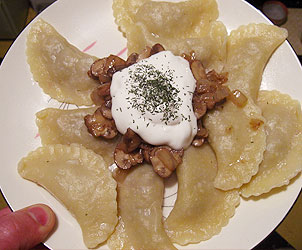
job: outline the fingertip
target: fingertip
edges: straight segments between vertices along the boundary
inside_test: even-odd
[[[40,232],[46,234],[45,238],[50,232],[51,232],[55,225],[56,221],[56,216],[52,209],[48,206],[44,204],[36,204],[25,208],[25,209],[28,214],[39,224],[40,224]]]
[[[0,217],[8,214],[12,213],[12,212],[9,207],[6,207],[0,210]]]
[[[46,205],[42,204],[36,204],[16,211],[12,213],[8,213],[0,217],[0,249],[29,249],[33,247],[41,242],[45,241],[46,239],[53,230],[56,222],[56,217],[54,213],[51,208]]]

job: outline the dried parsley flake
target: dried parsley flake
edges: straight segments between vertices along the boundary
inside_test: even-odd
[[[128,86],[128,93],[131,97],[128,101],[132,107],[140,111],[143,116],[146,112],[150,112],[152,115],[162,113],[163,115],[161,121],[167,124],[169,121],[173,121],[178,118],[177,112],[182,103],[181,99],[178,95],[180,91],[173,86],[173,70],[168,70],[164,72],[158,70],[152,65],[148,65],[142,64],[137,66],[134,70],[129,71],[130,78],[131,82]]]

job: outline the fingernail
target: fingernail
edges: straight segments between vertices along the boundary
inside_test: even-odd
[[[42,207],[37,206],[35,207],[31,207],[27,210],[28,212],[33,218],[35,220],[40,224],[43,226],[44,226],[48,223],[49,219],[49,215],[48,214]]]

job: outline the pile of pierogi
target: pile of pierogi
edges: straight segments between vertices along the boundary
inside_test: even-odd
[[[289,96],[276,91],[260,91],[263,70],[272,54],[287,39],[287,30],[276,26],[265,24],[248,24],[228,33],[224,24],[217,20],[219,15],[216,0],[190,0],[175,3],[146,0],[113,0],[113,12],[116,24],[127,40],[128,55],[158,43],[176,55],[189,54],[193,51],[196,58],[201,61],[206,69],[228,74],[227,86],[231,91],[238,90],[248,98],[243,108],[228,100],[204,116],[203,123],[209,134],[207,142],[200,147],[191,146],[185,150],[182,163],[176,170],[178,185],[177,197],[174,207],[167,218],[162,217],[162,208],[165,185],[163,179],[154,172],[152,166],[146,163],[127,170],[116,170],[112,173],[110,166],[114,163],[113,154],[119,138],[109,140],[92,137],[84,123],[84,117],[97,109],[89,96],[100,84],[86,74],[89,68],[98,58],[82,52],[71,44],[46,21],[39,19],[32,24],[27,39],[27,59],[34,79],[47,95],[61,102],[73,104],[80,108],[64,110],[49,107],[36,113],[36,120],[42,145],[19,162],[18,171],[21,176],[42,186],[63,203],[76,219],[81,227],[85,245],[89,248],[94,248],[105,242],[110,249],[177,249],[175,244],[182,245],[198,243],[217,235],[235,213],[241,197],[259,196],[283,185],[288,185],[290,180],[302,171],[302,120],[300,103]]]

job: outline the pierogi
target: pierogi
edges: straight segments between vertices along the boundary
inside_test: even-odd
[[[255,102],[262,78],[263,69],[274,50],[286,39],[287,34],[286,30],[272,25],[260,24],[249,24],[231,32],[227,44],[227,59],[225,70],[228,74],[228,80],[227,85],[231,91],[239,90],[247,97],[247,104],[243,107],[239,107],[230,101],[228,101],[219,108],[209,113],[204,120],[204,124],[209,132],[209,141],[215,152],[218,163],[218,171],[215,181],[215,187],[225,190],[229,190],[234,188],[238,188],[243,184],[249,182],[252,176],[258,172],[259,165],[263,158],[263,154],[266,147],[266,143],[264,125],[265,121],[261,113],[261,109],[257,106]]]
[[[263,160],[259,168],[259,172],[252,179],[249,183],[242,186],[240,191],[243,197],[256,196],[269,192],[271,189],[289,184],[289,180],[302,171],[302,122],[301,107],[299,102],[294,100],[289,96],[276,91],[259,91],[258,104],[261,108],[264,116],[266,120],[265,129],[267,136],[267,145]]]
[[[117,220],[116,182],[101,156],[77,144],[65,145],[55,144],[41,147],[30,153],[20,161],[18,168],[19,174],[24,178],[34,182],[42,186],[57,198],[73,215],[81,226],[84,242],[88,248],[93,248],[105,241],[113,233]]]
[[[36,114],[40,137],[43,146],[30,154],[19,163],[19,172],[22,177],[38,183],[59,199],[76,218],[82,228],[84,241],[87,247],[93,248],[107,239],[107,245],[114,250],[139,249],[176,249],[172,242],[182,245],[204,241],[219,233],[228,223],[240,201],[239,190],[244,197],[261,194],[286,183],[301,171],[301,112],[299,104],[288,97],[277,92],[261,92],[257,101],[263,70],[272,53],[286,39],[287,31],[276,26],[263,24],[253,24],[242,26],[228,34],[225,25],[217,19],[219,14],[216,0],[190,0],[176,3],[145,0],[113,0],[113,12],[115,21],[127,39],[128,54],[135,52],[139,53],[146,47],[159,43],[176,55],[189,54],[193,51],[196,58],[202,61],[205,68],[228,73],[227,85],[231,91],[240,90],[248,99],[244,107],[239,107],[229,100],[206,115],[204,124],[209,133],[208,143],[199,148],[190,147],[185,151],[183,162],[177,169],[178,191],[176,203],[170,214],[163,224],[162,205],[164,189],[163,180],[146,164],[129,169],[115,172],[115,182],[107,167],[113,163],[113,154],[120,137],[113,140],[96,138],[89,134],[84,123],[84,117],[94,112],[98,107],[65,110],[49,108],[41,111]],[[93,105],[90,94],[100,84],[88,77],[87,73],[92,63],[98,58],[86,54],[74,47],[49,24],[40,19],[33,24],[28,34],[27,47],[28,62],[34,78],[46,94],[59,101],[81,105]],[[283,123],[283,119],[292,123]]]
[[[103,157],[108,167],[114,162],[113,157],[114,150],[119,140],[119,137],[115,139],[109,140],[94,137],[88,132],[84,122],[84,117],[89,114],[93,114],[97,107],[92,107],[90,108],[83,108],[71,110],[64,110],[52,108],[48,108],[38,112],[36,115],[36,123],[39,129],[39,135],[41,139],[42,145],[57,144],[64,144],[69,145],[73,143],[77,143],[82,145],[88,149],[90,149],[99,154]]]
[[[107,243],[111,249],[119,250],[123,249],[126,250],[130,249],[137,250],[160,249],[166,250],[171,249],[175,250],[176,249],[170,241],[165,231],[162,220],[162,206],[164,191],[164,186],[163,179],[156,174],[150,165],[146,164],[133,168],[128,171],[123,170],[119,170],[114,174],[118,184],[118,198],[119,224],[113,234],[109,239]]]
[[[115,20],[126,37],[127,41],[128,54],[135,52],[141,52],[146,46],[150,46],[159,43],[163,45],[166,50],[172,51],[175,55],[188,54],[194,50],[195,56],[202,61],[207,68],[215,69],[220,72],[225,61],[226,49],[227,32],[223,23],[216,21],[218,14],[218,7],[216,1],[210,0],[192,0],[176,3],[139,0],[125,1],[127,0],[114,0],[113,7]]]
[[[72,45],[49,24],[41,19],[38,19],[32,26],[27,37],[27,60],[34,79],[47,95],[61,102],[69,103],[79,105],[93,105],[92,101],[90,97],[91,92],[98,86],[98,82],[88,77],[87,73],[92,63],[98,58],[84,53]]]
[[[165,222],[165,226],[168,234],[172,241],[181,245],[185,245],[191,243],[197,243],[209,239],[214,235],[218,234],[223,226],[227,225],[230,218],[234,215],[236,206],[239,205],[240,199],[238,190],[226,191],[227,192],[214,188],[214,181],[217,170],[217,163],[215,155],[209,144],[205,144],[198,148],[191,147],[185,151],[183,162],[177,169],[178,189],[177,198],[174,207]]]
[[[247,96],[251,97],[254,102],[256,102],[262,78],[263,71],[268,61],[272,54],[279,45],[284,42],[287,37],[288,33],[286,29],[277,27],[277,26],[265,24],[250,24],[241,26],[237,29],[230,32],[227,43],[227,58],[226,65],[224,69],[225,72],[229,72],[228,77],[228,83],[225,84],[232,90],[238,89]]]

